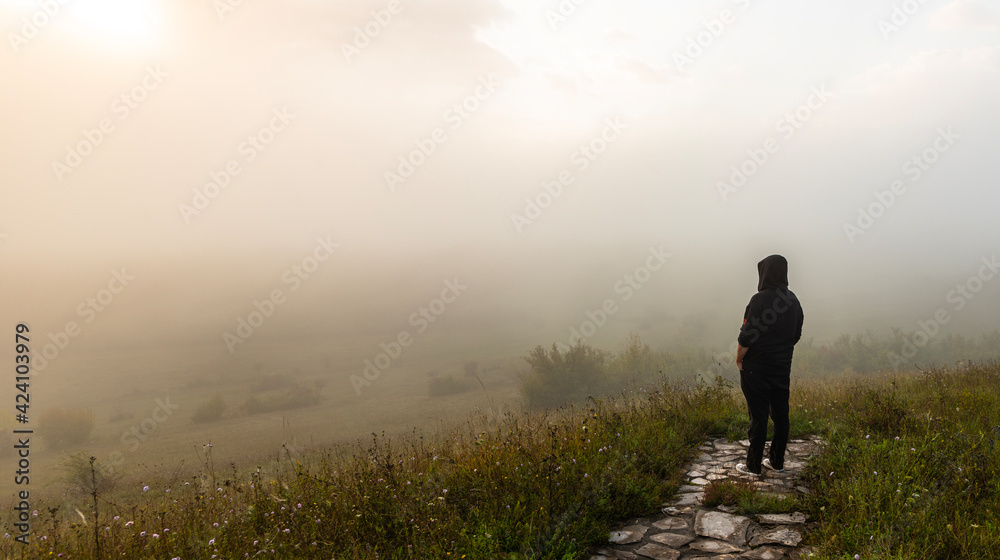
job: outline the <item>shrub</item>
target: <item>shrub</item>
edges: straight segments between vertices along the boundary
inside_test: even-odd
[[[248,415],[274,411],[301,408],[317,404],[323,399],[314,387],[302,384],[297,384],[283,392],[275,395],[260,397],[252,396],[245,401],[241,408]]]
[[[429,380],[429,395],[433,397],[451,395],[465,392],[471,389],[474,385],[467,379],[463,379],[453,376],[446,376],[442,377],[436,377]]]
[[[227,407],[226,403],[221,395],[217,394],[211,399],[199,406],[192,417],[192,420],[197,423],[210,422],[217,421],[221,419]]]
[[[95,426],[94,414],[91,409],[75,408],[58,408],[46,411],[41,417],[39,423],[39,433],[51,447],[58,449],[71,445],[81,443],[88,440]]]
[[[539,345],[525,359],[531,366],[531,371],[523,377],[521,390],[530,408],[545,408],[559,406],[571,402],[579,402],[590,396],[603,393],[607,387],[607,376],[604,370],[606,357],[604,353],[580,342],[563,353],[554,344],[549,352]]]

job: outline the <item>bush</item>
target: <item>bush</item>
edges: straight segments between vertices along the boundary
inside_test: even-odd
[[[51,447],[58,449],[75,444],[82,443],[88,440],[95,426],[94,414],[91,409],[75,408],[62,409],[58,408],[48,410],[40,417],[38,432]]]
[[[474,385],[467,379],[461,379],[454,376],[434,377],[429,382],[429,395],[433,397],[451,395],[465,392],[471,389]]]
[[[531,366],[531,372],[522,379],[521,391],[527,401],[528,407],[537,409],[560,406],[567,403],[583,401],[586,397],[604,393],[607,387],[607,376],[604,370],[606,358],[604,353],[580,342],[563,354],[554,344],[549,352],[539,345],[525,359]]]
[[[298,384],[279,394],[262,397],[252,396],[245,401],[241,408],[247,414],[254,414],[307,407],[317,404],[323,399],[315,388],[302,384]]]
[[[197,423],[210,422],[217,421],[221,419],[227,407],[226,403],[221,395],[217,394],[213,398],[199,406],[192,417],[192,420]]]

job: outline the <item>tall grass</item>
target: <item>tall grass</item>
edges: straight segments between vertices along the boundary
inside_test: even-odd
[[[584,406],[540,414],[510,414],[496,423],[477,418],[452,431],[434,437],[417,434],[398,440],[375,434],[367,445],[332,450],[306,459],[297,459],[289,452],[278,472],[229,473],[218,477],[214,469],[192,479],[167,478],[100,497],[96,509],[83,499],[64,508],[41,508],[32,542],[26,549],[6,538],[0,550],[4,555],[91,557],[99,545],[107,557],[158,558],[245,558],[260,556],[279,558],[572,558],[605,539],[612,524],[621,519],[654,512],[676,487],[684,464],[707,434],[724,434],[742,413],[742,405],[726,386],[722,385],[690,391],[668,389],[609,400],[591,400]],[[90,522],[96,518],[101,522],[96,543]]]
[[[738,392],[721,383],[687,390],[669,387],[542,413],[507,414],[500,419],[476,418],[438,434],[415,433],[399,439],[373,433],[370,441],[301,457],[288,450],[280,461],[248,472],[217,466],[207,447],[202,472],[192,477],[162,469],[140,485],[95,478],[100,466],[76,460],[67,480],[79,489],[60,503],[38,504],[30,545],[15,544],[9,519],[0,552],[6,558],[94,558],[99,547],[104,558],[271,558],[404,559],[445,558],[578,559],[589,546],[605,541],[612,525],[629,517],[653,513],[678,485],[683,467],[700,441],[715,436],[741,437],[746,425],[745,406]],[[879,558],[912,559],[995,558],[1000,554],[1000,489],[1000,365],[993,363],[907,375],[874,375],[864,381],[796,382],[792,399],[792,436],[822,433],[829,443],[805,472],[813,494],[798,501],[819,524],[806,538],[820,559]],[[744,510],[769,511],[770,505],[747,502]],[[730,488],[730,499],[740,500],[739,488]]]
[[[812,515],[822,523],[812,540],[822,545],[820,558],[899,558],[916,559],[1000,558],[1000,483],[1000,364],[986,365],[972,365],[953,371],[932,370],[923,374],[840,388],[841,406],[815,409],[828,427],[829,448],[813,462],[808,472],[814,492],[811,502]]]

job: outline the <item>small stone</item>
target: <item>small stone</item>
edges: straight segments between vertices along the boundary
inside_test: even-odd
[[[786,525],[801,524],[807,522],[807,516],[799,511],[791,514],[765,514],[759,515],[760,523],[774,525]]]
[[[704,477],[710,481],[721,480],[728,478],[724,475],[720,474],[709,474]]]
[[[691,507],[686,507],[680,508],[672,506],[662,507],[661,512],[668,515],[676,516],[685,515],[691,513]]]
[[[800,485],[795,487],[797,491],[801,493],[806,495],[810,495],[812,491],[808,488]]]
[[[719,505],[716,509],[725,513],[734,514],[737,510],[738,509],[734,506],[729,506],[722,504],[724,505]]]
[[[704,478],[699,477],[692,480],[690,482],[694,485],[704,486],[709,484],[710,481]]]
[[[720,554],[735,553],[742,552],[742,549],[726,542],[712,539],[701,539],[693,542],[689,545],[691,549],[698,550],[711,553]]]
[[[695,478],[704,477],[706,473],[696,470],[692,470],[687,473],[687,477],[692,479]]]
[[[610,537],[610,542],[621,545],[628,544],[632,544],[640,541],[648,530],[648,527],[637,525],[633,525],[624,528],[618,531],[611,532]]]
[[[636,554],[656,560],[678,560],[680,556],[680,552],[666,546],[658,544],[647,544],[636,550]]]
[[[653,523],[653,527],[663,531],[684,530],[689,528],[687,521],[681,518],[673,517],[669,517]]]
[[[767,544],[778,544],[793,547],[798,546],[802,539],[801,535],[797,532],[786,528],[782,528],[773,530],[754,536],[749,545],[754,548]]]
[[[656,542],[670,547],[676,549],[678,549],[695,540],[695,537],[676,533],[660,533],[650,537],[650,539]]]
[[[683,485],[678,488],[678,493],[682,493],[699,492],[704,489],[697,485]]]

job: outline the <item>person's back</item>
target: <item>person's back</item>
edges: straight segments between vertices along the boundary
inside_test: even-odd
[[[745,367],[764,369],[770,371],[790,371],[793,349],[801,337],[803,314],[800,304],[794,293],[788,289],[787,270],[787,261],[779,255],[771,255],[758,263],[759,282],[758,291],[751,299],[745,310],[744,321],[739,337],[739,345],[749,348],[743,360]]]

